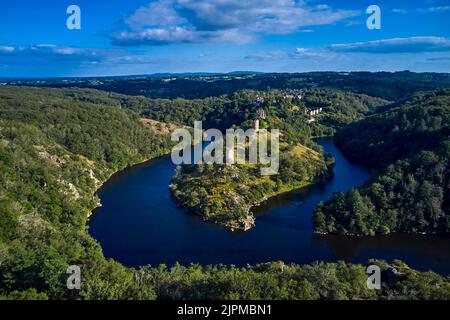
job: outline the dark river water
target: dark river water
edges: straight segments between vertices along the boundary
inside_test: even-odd
[[[232,232],[213,224],[204,222],[197,216],[177,207],[170,195],[168,186],[175,169],[169,157],[163,157],[125,170],[113,176],[99,191],[102,207],[95,210],[89,224],[89,232],[102,246],[105,256],[116,260],[128,266],[172,264],[178,261],[182,264],[197,262],[203,264],[222,263],[226,264],[243,265],[279,260],[289,263],[310,263],[316,261],[333,261],[342,260],[365,263],[371,258],[384,259],[388,261],[399,259],[420,270],[431,270],[446,275],[450,273],[450,237],[404,235],[396,234],[387,236],[367,237],[355,237],[313,234],[312,211],[317,204],[330,198],[334,192],[347,190],[352,187],[361,185],[371,174],[367,169],[349,161],[333,144],[332,139],[325,138],[316,140],[328,152],[332,153],[336,160],[333,179],[322,185],[298,190],[272,198],[255,210],[256,226],[248,232]]]

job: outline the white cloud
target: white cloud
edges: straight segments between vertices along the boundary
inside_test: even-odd
[[[249,55],[245,56],[244,59],[249,60],[258,60],[256,61],[271,60],[273,61],[278,60],[287,60],[316,59],[320,60],[325,59],[331,59],[335,56],[333,54],[327,51],[321,50],[315,50],[307,48],[303,48],[299,47],[292,52],[280,51],[276,51],[262,52]]]
[[[262,52],[250,54],[244,57],[245,60],[266,61],[264,60],[282,60],[286,59],[289,55],[287,52],[281,51],[271,51],[269,52]]]
[[[97,54],[100,50],[98,49],[80,48],[64,46],[59,46],[52,44],[35,44],[37,45],[19,46],[0,46],[0,55],[5,57],[10,56],[21,57],[29,55],[29,56],[42,57],[54,57],[52,58],[61,57],[59,58],[65,57],[70,60],[72,57],[83,58],[91,60],[96,58]]]
[[[0,52],[4,52],[7,53],[12,52],[16,49],[14,47],[8,46],[0,46]]]
[[[425,52],[446,51],[450,51],[450,40],[446,38],[429,36],[430,37],[419,37],[399,38],[385,39],[372,41],[343,44],[334,44],[328,47],[329,51],[342,52],[354,52],[377,53],[406,53]]]
[[[392,9],[392,12],[401,14],[416,13],[441,13],[445,12],[450,11],[450,6],[436,6],[434,7],[419,8],[413,9],[406,9],[398,8]]]
[[[11,64],[24,65],[36,65],[53,63],[58,66],[67,65],[76,65],[89,64],[108,63],[131,64],[148,63],[149,59],[138,55],[127,56],[127,52],[121,49],[77,48],[79,47],[61,46],[50,44],[34,44],[36,45],[18,46],[0,46],[0,63],[6,62]]]
[[[124,23],[130,27],[130,28],[135,30],[147,27],[153,26],[168,27],[176,25],[185,22],[184,18],[179,17],[176,11],[171,5],[173,1],[162,0],[160,1],[151,3],[145,7],[141,7],[135,11],[132,15],[125,19]]]
[[[194,40],[194,34],[193,30],[187,28],[177,27],[171,28],[157,28],[147,29],[140,31],[126,31],[115,34],[112,43],[115,44],[125,46],[131,46],[138,45],[144,43],[151,45],[160,45],[175,42],[181,43],[184,42],[190,42]]]
[[[330,24],[359,15],[359,11],[333,9],[327,5],[310,6],[304,1],[280,0],[159,0],[136,10],[131,16],[124,20],[126,26],[125,30],[111,35],[113,44],[126,46],[137,45],[153,45],[175,43],[223,42],[230,43],[249,43],[259,36],[269,34],[287,34],[300,31],[304,27]]]
[[[426,61],[450,61],[450,57],[430,57],[426,59],[428,60]]]
[[[424,9],[423,10],[423,11],[433,13],[437,13],[450,11],[450,6],[439,6],[437,7],[431,7]]]
[[[291,57],[322,57],[324,56],[324,52],[320,51],[316,51],[306,48],[296,48],[295,52],[292,55],[291,53]]]
[[[391,12],[403,14],[407,14],[408,12],[409,11],[405,9],[395,8],[391,10],[393,11]]]

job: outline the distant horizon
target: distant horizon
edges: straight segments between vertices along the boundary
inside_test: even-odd
[[[32,77],[0,77],[0,80],[4,81],[23,80],[38,80],[61,79],[78,79],[101,78],[115,78],[138,77],[144,77],[162,78],[170,76],[179,77],[215,76],[228,75],[251,75],[274,74],[287,74],[292,75],[297,74],[320,73],[369,73],[373,74],[380,73],[402,73],[404,72],[420,74],[450,74],[450,72],[424,71],[399,70],[395,71],[367,71],[369,70],[348,71],[344,70],[340,71],[334,71],[330,70],[328,71],[322,70],[318,71],[312,70],[313,71],[291,72],[277,72],[249,71],[212,72],[162,72],[143,74],[130,74],[108,75],[77,76],[70,76],[38,77],[40,76]]]
[[[253,70],[266,73],[295,73],[329,71],[338,72],[393,72],[407,70],[414,72],[450,72],[450,6],[447,0],[398,0],[373,2],[368,0],[346,2],[333,0],[134,0],[111,3],[105,0],[49,1],[16,0],[12,2],[0,2],[0,11],[4,13],[0,23],[0,49],[0,75],[4,78],[20,79],[105,77],[167,73],[227,73],[236,70]]]

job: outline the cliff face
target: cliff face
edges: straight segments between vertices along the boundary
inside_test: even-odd
[[[254,227],[255,225],[255,217],[250,213],[245,217],[243,217],[223,224],[225,227],[232,231],[239,230],[243,231],[247,231]]]

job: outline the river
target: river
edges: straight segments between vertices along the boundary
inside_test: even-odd
[[[101,245],[106,257],[115,259],[127,266],[155,265],[164,264],[172,265],[176,262],[187,264],[194,262],[204,264],[224,263],[240,266],[271,261],[281,260],[287,263],[309,263],[317,261],[333,262],[339,260],[364,263],[370,258],[384,259],[388,261],[395,259],[404,260],[410,266],[423,271],[430,270],[446,275],[450,273],[450,238],[430,235],[405,235],[397,234],[373,237],[355,237],[331,235],[314,235],[311,218],[313,209],[320,202],[331,198],[333,192],[344,191],[361,184],[370,177],[370,171],[363,167],[348,160],[333,143],[330,137],[316,140],[326,151],[332,153],[336,160],[333,179],[324,184],[290,192],[270,199],[255,210],[256,226],[248,232],[231,232],[220,226],[205,222],[199,217],[177,207],[172,198],[168,186],[175,169],[169,157],[163,157],[127,169],[114,175],[98,192],[102,206],[95,211],[89,222],[89,232]]]

